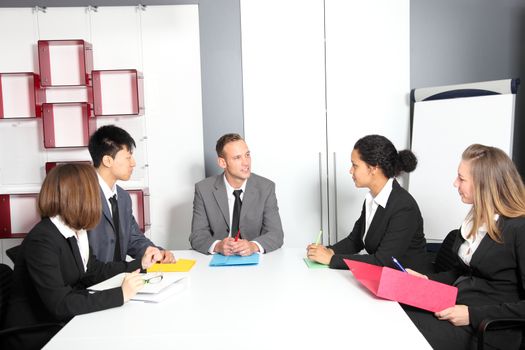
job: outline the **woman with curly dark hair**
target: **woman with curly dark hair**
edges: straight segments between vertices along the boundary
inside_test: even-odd
[[[312,244],[307,247],[307,256],[312,260],[323,264],[327,264],[332,268],[347,269],[343,259],[351,259],[382,266],[394,267],[391,257],[396,257],[402,265],[425,270],[427,261],[426,252],[426,242],[423,231],[423,220],[418,206],[414,198],[404,189],[400,186],[395,177],[402,172],[411,172],[417,167],[417,157],[409,150],[397,151],[394,145],[386,137],[378,135],[369,135],[357,140],[351,155],[352,165],[350,171],[356,187],[369,189],[362,208],[361,214],[349,236],[331,246],[326,247],[318,244]]]

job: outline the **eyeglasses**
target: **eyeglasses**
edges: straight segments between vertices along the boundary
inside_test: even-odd
[[[155,284],[161,282],[163,278],[163,275],[161,274],[146,278],[143,279],[143,280],[145,284]]]

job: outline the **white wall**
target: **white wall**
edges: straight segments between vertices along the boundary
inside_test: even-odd
[[[71,8],[49,8],[44,12],[23,8],[1,8],[0,13],[0,72],[38,72],[36,40],[67,39],[83,39],[93,44],[94,69],[137,69],[144,74],[145,116],[98,117],[96,125],[115,124],[127,129],[138,144],[135,154],[138,163],[130,182],[121,184],[126,188],[149,188],[150,200],[151,227],[146,233],[156,243],[172,249],[183,249],[189,247],[188,240],[190,230],[194,182],[204,178],[198,6],[193,4],[172,6],[149,6],[144,10],[137,7],[100,7],[95,11],[83,7]],[[45,175],[44,162],[49,161],[81,160],[90,159],[87,149],[43,149],[41,120],[13,120],[0,120],[0,193],[37,192]],[[54,95],[66,96],[69,92],[53,91]],[[13,31],[15,27],[22,30]]]
[[[371,133],[379,133],[389,137],[399,149],[407,148],[409,128],[409,0],[397,1],[352,2],[343,0],[309,1],[289,0],[271,1],[242,0],[241,5],[245,126],[245,136],[253,156],[253,171],[275,181],[285,236],[285,246],[304,247],[315,239],[321,227],[325,232],[323,243],[332,243],[346,236],[359,216],[365,191],[356,189],[348,173],[352,148],[357,139]]]

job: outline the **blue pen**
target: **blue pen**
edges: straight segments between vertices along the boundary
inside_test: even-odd
[[[403,267],[398,261],[396,258],[392,257],[392,260],[396,267],[403,272],[407,272]]]

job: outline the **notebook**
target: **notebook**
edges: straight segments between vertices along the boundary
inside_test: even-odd
[[[225,256],[221,254],[215,254],[211,260],[208,266],[227,266],[250,265],[258,265],[259,261],[260,254],[256,253],[249,256],[241,256],[235,255],[229,256]]]
[[[308,267],[308,268],[313,269],[318,269],[327,268],[330,266],[323,264],[319,263],[311,260],[310,259],[305,257],[306,258],[303,258],[304,261]]]
[[[159,263],[151,265],[147,270],[148,273],[155,272],[189,272],[196,262],[196,260],[186,259],[179,259],[174,263]]]

